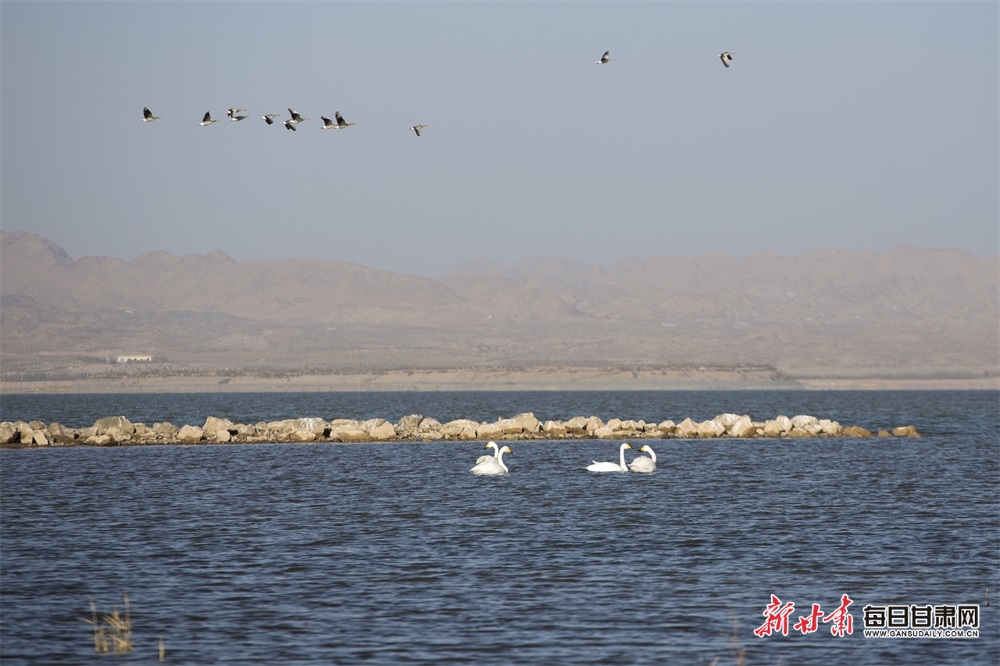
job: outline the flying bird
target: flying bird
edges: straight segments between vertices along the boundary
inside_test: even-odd
[[[328,129],[339,129],[339,126],[336,124],[329,118],[325,116],[321,116],[321,119],[324,123],[321,129],[327,130]]]
[[[421,131],[422,129],[427,127],[429,125],[425,125],[421,124],[420,125],[416,125],[409,128],[410,130],[414,131],[417,137],[421,136]]]
[[[610,51],[606,51],[598,61],[595,62],[598,64],[605,64],[616,61],[617,59],[609,57]]]
[[[143,115],[142,122],[149,122],[154,121],[160,118],[160,116],[153,116],[151,112],[148,107],[144,107],[143,111]]]
[[[294,131],[297,131],[295,126],[296,122],[292,119],[282,121],[286,129]]]
[[[733,58],[733,54],[727,51],[722,53],[718,56],[726,68],[730,68],[730,63]]]
[[[228,117],[232,120],[241,120],[246,118],[246,116],[240,117],[235,115],[240,112],[244,112],[247,110],[240,108],[230,108],[227,112]]]
[[[310,118],[305,118],[301,116],[298,112],[291,108],[287,108],[291,117],[289,121],[285,121],[286,127],[290,123],[294,125],[307,120],[310,120]]]
[[[207,126],[219,121],[211,118],[210,112],[205,112],[202,122],[199,123],[200,126]]]
[[[342,129],[356,124],[354,123],[347,123],[339,111],[335,112],[335,118],[337,122],[337,128]]]
[[[271,113],[263,116],[262,115],[262,119],[269,125],[273,124],[275,118],[280,117],[281,114]]]

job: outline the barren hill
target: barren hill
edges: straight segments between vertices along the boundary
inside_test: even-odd
[[[312,259],[236,262],[220,250],[204,255],[175,256],[160,252],[125,260],[98,257],[73,258],[50,240],[24,232],[0,232],[0,356],[4,377],[84,377],[122,354],[152,355],[155,372],[281,373],[468,368],[517,369],[552,367],[627,368],[753,367],[777,377],[996,376],[1000,362],[998,259],[945,249],[898,248],[882,254],[828,250],[792,256],[763,253],[751,256],[650,257],[600,265],[551,258],[463,265],[439,280],[368,269],[358,265]]]

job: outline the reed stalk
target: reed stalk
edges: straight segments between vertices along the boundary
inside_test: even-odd
[[[83,620],[93,626],[93,632],[95,652],[100,654],[111,653],[121,654],[132,651],[132,622],[130,612],[130,604],[127,592],[124,596],[125,615],[121,615],[116,604],[111,613],[98,613],[96,604],[92,598],[90,602],[92,614],[90,620]]]

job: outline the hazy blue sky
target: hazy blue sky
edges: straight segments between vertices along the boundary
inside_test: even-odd
[[[993,256],[998,250],[998,3],[651,3],[6,2],[2,3],[2,229],[42,233],[73,254],[133,258],[156,249],[182,255],[222,249],[238,260],[307,256],[346,261],[398,272],[438,275],[460,262],[477,258],[514,259],[547,255],[610,263],[624,256],[689,255],[718,251],[743,255],[770,249],[791,255],[826,247],[879,251],[898,245],[955,247]],[[259,117],[291,106],[310,119],[292,133]],[[340,110],[355,126],[343,131],[321,131],[319,117]],[[252,118],[235,124],[224,117],[230,106],[247,108]],[[197,125],[206,110],[224,121],[205,128]],[[716,56],[727,49],[735,55],[730,70]],[[143,105],[163,119],[140,123]],[[407,128],[417,123],[430,125],[419,139]],[[618,62],[594,64],[606,49]]]

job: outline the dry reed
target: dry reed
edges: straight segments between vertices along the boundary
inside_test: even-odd
[[[93,632],[95,652],[100,653],[113,653],[120,654],[132,651],[132,623],[130,613],[129,598],[127,592],[124,596],[124,617],[120,613],[116,604],[111,613],[98,613],[94,599],[91,600],[92,619],[83,621],[93,625]]]

